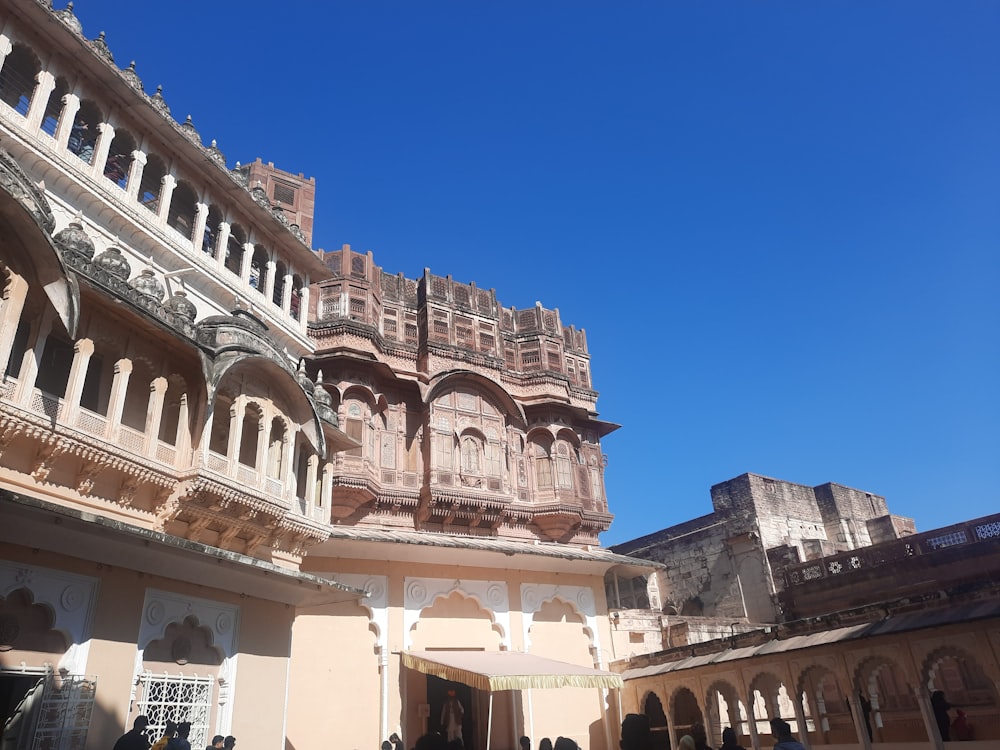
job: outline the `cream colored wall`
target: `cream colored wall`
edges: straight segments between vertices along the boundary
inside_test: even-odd
[[[368,612],[356,603],[350,602],[301,610],[294,625],[287,722],[286,750],[301,750],[324,746],[342,748],[377,748],[382,740],[379,736],[379,716],[380,676],[375,634],[370,630]]]
[[[253,746],[263,748],[284,747],[283,720],[290,631],[294,610],[281,604],[246,598],[227,592],[77,559],[70,556],[44,552],[13,545],[0,547],[0,558],[38,567],[90,576],[99,580],[86,672],[97,678],[96,702],[87,739],[87,750],[107,750],[129,725],[129,705],[143,602],[147,588],[237,605],[240,610],[236,683],[231,699],[233,706],[232,735],[254,738]],[[173,665],[173,672],[186,671],[180,665]],[[206,580],[210,579],[211,568],[206,567]]]
[[[322,622],[321,610],[302,611],[295,625],[289,719],[289,750],[320,750],[329,746],[326,716],[319,712],[340,710],[322,706],[317,693],[329,686],[340,701],[355,708],[347,724],[339,723],[336,737],[345,739],[339,748],[375,748],[384,737],[378,736],[379,698],[373,636],[353,619],[359,615],[348,607],[335,615],[351,619],[350,625]],[[512,569],[308,557],[302,568],[317,574],[357,573],[387,577],[388,629],[384,639],[388,655],[388,732],[401,731],[407,747],[411,747],[426,727],[416,708],[427,701],[425,676],[400,666],[399,653],[408,647],[404,625],[404,581],[410,577],[454,581],[502,581],[507,589],[510,607],[509,638],[512,650],[526,651],[520,602],[522,583],[588,587],[596,600],[604,667],[612,661],[610,629],[607,622],[602,576],[528,572]],[[479,602],[454,591],[426,606],[412,632],[412,650],[468,648],[498,650],[502,641],[501,626],[494,624],[489,611]],[[573,736],[585,750],[607,750],[600,694],[596,689],[533,690],[535,726],[534,743],[544,736]],[[535,613],[531,633],[531,653],[587,666],[594,666],[590,635],[584,632],[584,616],[559,600]],[[515,748],[516,736],[529,729],[527,695],[512,698],[510,693],[497,693],[494,699],[493,749]],[[482,740],[487,714],[487,694],[474,694],[474,714],[480,722]],[[348,643],[353,650],[359,636],[367,637],[361,654],[335,654],[342,650],[329,644]],[[363,696],[352,698],[350,684]]]
[[[582,747],[594,750],[606,748],[607,743],[602,722],[593,715],[600,710],[603,693],[595,689],[583,688],[563,688],[530,691],[535,742],[544,737],[566,736],[573,739]],[[591,639],[584,626],[584,620],[571,605],[557,599],[545,603],[535,615],[529,634],[531,653],[582,666],[593,666],[593,658],[590,652]]]

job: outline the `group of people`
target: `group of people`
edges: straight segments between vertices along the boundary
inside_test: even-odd
[[[621,730],[621,750],[652,750],[653,744],[649,718],[641,714],[629,714],[624,719]],[[790,724],[778,717],[770,721],[772,735],[776,741],[773,750],[804,750],[803,745],[793,737]],[[712,750],[707,741],[707,733],[704,725],[699,723],[692,726],[690,733],[682,736],[678,743],[678,750]],[[726,727],[722,733],[723,744],[717,750],[746,750],[738,743],[735,730],[731,727]]]
[[[192,750],[189,738],[192,723],[186,721],[178,722],[167,720],[162,735],[151,744],[148,736],[149,719],[144,715],[140,715],[134,720],[132,729],[121,736],[115,744],[113,750]],[[215,735],[205,750],[234,750],[236,745],[236,738],[232,736]]]

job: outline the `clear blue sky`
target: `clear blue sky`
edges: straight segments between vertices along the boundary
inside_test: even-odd
[[[558,307],[564,323],[587,329],[601,417],[624,426],[606,440],[608,494],[616,520],[602,542],[616,543],[710,511],[709,486],[749,471],[810,485],[833,481],[883,494],[894,512],[915,517],[922,531],[1000,510],[1000,376],[1000,2],[719,2],[457,1],[205,2],[133,3],[81,0],[75,8],[90,38],[103,29],[120,66],[132,60],[151,93],[158,83],[178,120],[190,113],[206,142],[214,137],[231,162],[259,157],[318,179],[316,247],[370,249],[387,272],[418,276],[423,268],[495,290],[504,305]]]

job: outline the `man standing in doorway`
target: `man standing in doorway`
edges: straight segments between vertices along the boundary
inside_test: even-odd
[[[447,692],[447,697],[442,711],[441,724],[445,729],[447,740],[450,742],[456,739],[462,740],[462,726],[464,713],[464,709],[456,694],[456,690],[450,689]]]

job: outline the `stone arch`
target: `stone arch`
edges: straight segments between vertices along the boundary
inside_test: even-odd
[[[826,664],[813,664],[804,669],[799,676],[796,685],[796,696],[803,697],[803,710],[805,714],[809,733],[815,736],[817,743],[828,744],[835,742],[853,742],[857,739],[850,708],[847,698],[849,686],[842,685],[836,674]]]
[[[432,379],[424,395],[424,403],[429,405],[443,393],[450,388],[464,384],[483,395],[488,395],[499,413],[523,428],[527,426],[527,420],[521,407],[502,386],[484,376],[464,370],[450,370],[439,374]]]
[[[250,263],[249,286],[263,293],[266,268],[270,258],[266,249],[261,244],[255,244],[253,250]]]
[[[135,152],[137,148],[137,140],[127,129],[116,130],[109,149],[107,159],[103,168],[103,173],[105,177],[123,189],[127,189],[127,182]]]
[[[158,213],[164,178],[167,174],[167,168],[164,159],[155,153],[151,153],[147,155],[138,190],[138,202],[154,214]]]
[[[214,257],[216,253],[220,231],[220,227],[224,220],[222,211],[216,204],[210,204],[208,207],[206,220],[201,241],[198,245],[201,252],[209,256]]]
[[[27,177],[13,158],[0,149],[0,256],[0,267],[6,268],[24,278],[30,290],[41,290],[45,293],[63,328],[71,338],[75,337],[79,320],[80,308],[79,291],[75,276],[69,272],[51,237],[55,224],[48,202],[37,186]]]
[[[714,740],[715,744],[720,744],[723,728],[732,727],[736,733],[738,738],[743,737],[749,738],[749,721],[746,707],[739,696],[739,692],[735,686],[724,678],[720,678],[713,681],[706,690],[705,703],[707,716],[706,723],[710,738]]]
[[[640,704],[640,710],[648,719],[651,733],[652,745],[652,750],[667,750],[670,746],[668,723],[663,701],[660,696],[655,690],[648,690]]]
[[[68,151],[78,157],[87,165],[92,164],[100,131],[100,127],[106,118],[96,102],[87,98],[81,102],[73,123],[67,145]]]
[[[69,92],[69,86],[67,80],[64,76],[57,76],[52,90],[49,96],[43,115],[40,130],[47,135],[54,137],[63,111],[66,96]]]
[[[492,611],[475,597],[457,590],[439,595],[426,607],[422,609],[416,622],[410,627],[408,634],[416,648],[442,646],[465,648],[482,648],[486,650],[501,650],[502,628],[498,627]],[[478,628],[474,623],[478,620],[483,623]]]
[[[994,719],[998,712],[997,686],[982,667],[982,656],[976,656],[965,649],[952,643],[935,649],[928,654],[921,663],[921,684],[926,687],[929,695],[939,690],[944,693],[946,701],[964,714],[966,723],[972,728],[973,738],[977,740],[1000,739],[1000,727],[996,726]],[[952,735],[950,740],[960,740],[965,738]]]
[[[247,241],[247,232],[239,223],[234,223],[231,227],[230,233],[224,253],[224,266],[229,272],[238,277],[241,275],[242,270],[243,258],[245,251],[244,247]]]
[[[174,663],[185,668],[188,664],[219,667],[225,657],[214,641],[212,629],[202,624],[196,616],[190,615],[170,623],[165,627],[163,636],[150,641],[144,648],[144,663],[156,662],[164,664]]]
[[[58,664],[59,669],[78,674],[85,672],[90,642],[90,631],[96,599],[97,579],[45,568],[0,560],[0,597],[8,598],[15,591],[27,591],[33,606],[44,606],[52,617],[51,628],[65,636],[66,648]]]
[[[176,185],[171,196],[167,219],[167,224],[188,240],[194,241],[193,235],[197,210],[198,197],[193,187],[186,180],[179,180]]]
[[[433,606],[438,599],[445,599],[456,592],[462,596],[475,601],[478,607],[489,613],[491,627],[500,637],[499,648],[505,650],[511,648],[510,631],[510,608],[506,582],[499,581],[437,579],[427,578],[405,578],[404,583],[404,628],[405,648],[411,648],[413,628],[428,607]]]
[[[763,668],[749,681],[748,686],[753,702],[751,709],[757,724],[758,734],[769,734],[769,719],[781,718],[789,722],[796,734],[802,730],[797,724],[793,701],[798,700],[794,693],[795,687],[791,686],[792,694],[782,678],[773,672]]]
[[[686,685],[681,685],[676,687],[669,697],[669,706],[671,721],[676,740],[686,734],[690,734],[693,727],[697,724],[705,724],[704,715],[694,690]]]
[[[8,592],[0,600],[0,667],[12,667],[21,662],[30,667],[40,667],[58,662],[69,646],[69,634],[57,628],[53,608],[44,602],[36,602],[32,591],[25,586]]]
[[[920,711],[917,700],[906,671],[894,660],[883,654],[867,657],[857,665],[854,674],[854,686],[871,704],[871,720],[875,741],[888,742],[927,741],[922,725],[918,731],[914,731],[910,718]]]
[[[41,65],[38,57],[30,47],[20,42],[14,42],[11,52],[5,58],[0,69],[0,100],[6,103],[22,116],[26,116],[35,90],[37,77],[41,70]]]

